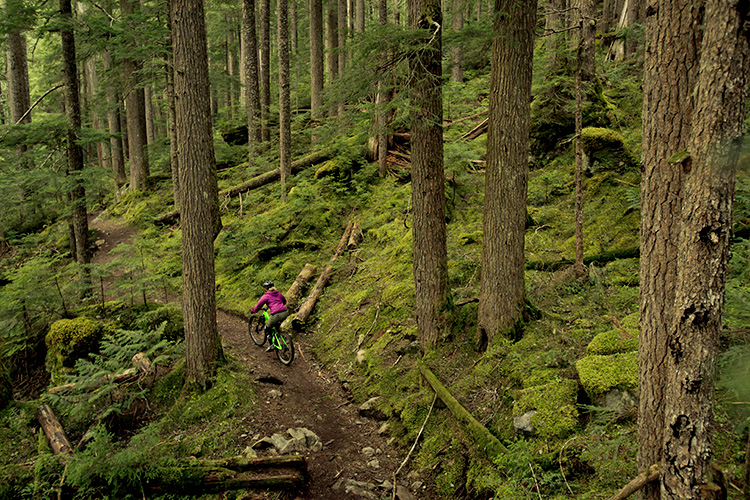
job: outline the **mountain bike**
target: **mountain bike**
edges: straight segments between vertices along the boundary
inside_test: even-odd
[[[280,326],[274,326],[271,330],[270,342],[274,349],[277,357],[282,364],[289,365],[293,362],[295,351],[293,342],[291,336],[281,330]],[[266,340],[265,331],[265,325],[270,316],[269,308],[265,307],[261,310],[263,316],[255,315],[251,316],[247,326],[251,337],[254,343],[259,346],[264,345]]]

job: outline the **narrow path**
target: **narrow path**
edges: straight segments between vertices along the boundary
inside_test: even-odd
[[[382,423],[360,415],[356,406],[333,374],[328,373],[319,366],[312,355],[312,350],[304,334],[293,337],[298,349],[292,366],[283,366],[273,353],[265,353],[265,346],[257,347],[248,335],[246,320],[218,310],[217,324],[226,353],[246,366],[254,382],[254,388],[259,400],[259,411],[248,417],[257,434],[266,436],[292,428],[305,427],[317,434],[324,446],[321,452],[308,452],[309,483],[301,498],[316,500],[351,499],[358,500],[369,497],[346,492],[344,482],[348,480],[379,485],[392,481],[394,472],[400,464],[399,452],[387,444],[387,435],[378,434],[378,430]],[[107,253],[121,243],[130,243],[137,233],[136,229],[100,217],[90,219],[90,227],[96,230],[99,238],[98,251],[94,260],[104,263],[109,257]],[[376,498],[392,498],[379,490]],[[248,446],[253,437],[248,436]]]

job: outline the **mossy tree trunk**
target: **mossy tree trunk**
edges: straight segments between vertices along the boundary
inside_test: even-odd
[[[732,214],[736,173],[744,127],[748,61],[748,22],[750,18],[750,5],[742,0],[707,0],[703,19],[699,66],[692,68],[697,74],[694,112],[688,149],[689,153],[678,166],[684,171],[680,230],[677,249],[677,272],[675,286],[675,311],[669,329],[664,397],[665,403],[664,470],[661,493],[664,500],[690,498],[721,498],[721,492],[713,486],[711,466],[712,451],[710,439],[712,431],[716,365],[723,313],[725,281],[732,237]]]
[[[524,279],[524,237],[526,221],[526,197],[527,189],[532,62],[537,1],[496,0],[489,111],[481,276],[477,333],[477,342],[480,349],[484,349],[497,333],[510,329],[521,320],[525,302]]]
[[[218,206],[218,193],[211,125],[210,96],[205,17],[202,0],[173,0],[172,5],[176,107],[176,124],[180,157],[180,174],[182,223],[183,305],[186,351],[186,383],[204,387],[214,372],[221,353],[216,321],[214,250],[213,243],[219,223]]]
[[[662,448],[664,437],[664,381],[667,376],[665,359],[668,351],[668,329],[674,322],[674,294],[677,275],[677,245],[681,216],[683,166],[671,164],[668,159],[678,153],[686,150],[693,113],[692,100],[696,74],[685,69],[697,66],[699,39],[695,26],[699,25],[700,3],[686,0],[663,0],[646,15],[646,59],[644,63],[641,203],[640,304],[638,455],[637,464],[640,472],[663,459]],[[656,500],[660,498],[659,485],[648,485],[641,492],[643,500]]]
[[[448,301],[447,251],[445,219],[445,179],[443,159],[443,119],[441,78],[442,40],[442,19],[441,4],[439,0],[408,0],[409,27],[420,32],[419,44],[410,59],[411,79],[410,95],[414,108],[411,114],[412,201],[413,207],[413,261],[415,289],[415,309],[419,339],[423,346],[432,346],[448,335],[446,312]]]

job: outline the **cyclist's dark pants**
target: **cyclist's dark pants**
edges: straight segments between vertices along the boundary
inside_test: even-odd
[[[265,332],[266,336],[269,336],[272,328],[275,326],[279,328],[281,324],[288,316],[290,311],[286,310],[271,315],[267,321],[265,327]]]

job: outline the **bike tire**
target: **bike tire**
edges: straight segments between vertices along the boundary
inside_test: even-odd
[[[266,339],[264,328],[265,326],[263,319],[259,316],[251,316],[248,325],[248,330],[251,337],[253,341],[256,345],[261,346],[265,343]]]
[[[290,335],[285,332],[277,332],[277,340],[281,347],[276,349],[276,356],[281,363],[285,365],[289,365],[293,362],[295,353],[294,343],[293,342]]]

